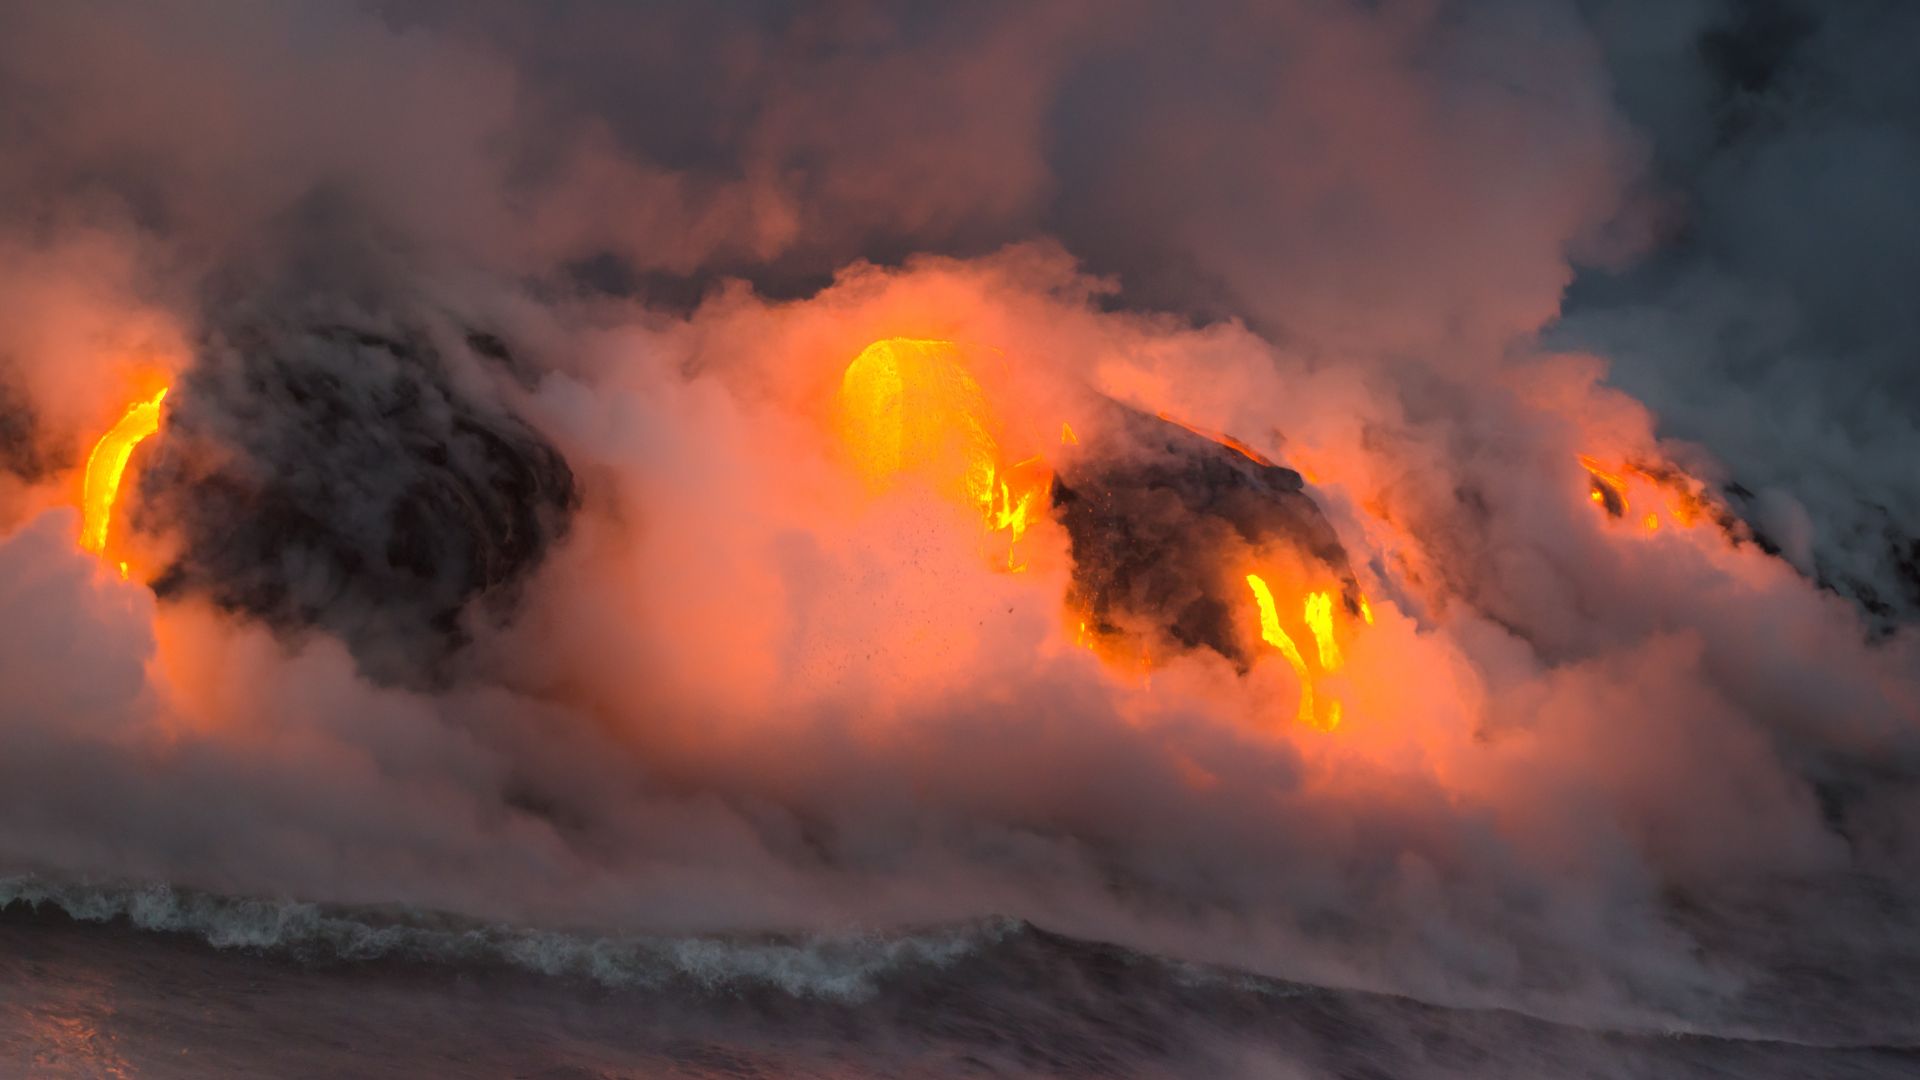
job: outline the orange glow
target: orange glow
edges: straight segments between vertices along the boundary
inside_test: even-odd
[[[1007,548],[1002,569],[1017,573],[1027,568],[1016,547],[1041,513],[1053,474],[1038,455],[1008,465],[1002,453],[999,424],[977,379],[961,362],[962,346],[952,341],[893,338],[872,342],[847,366],[838,396],[840,439],[873,490],[887,490],[904,477],[913,477],[977,509],[988,532],[1005,534]]]
[[[1292,639],[1281,626],[1276,603],[1270,588],[1264,579],[1256,574],[1247,574],[1246,579],[1254,595],[1258,610],[1262,640],[1280,651],[1294,669],[1302,685],[1297,719],[1302,723],[1311,725],[1316,720],[1310,676],[1304,658]]]
[[[1628,485],[1627,480],[1620,474],[1606,470],[1596,459],[1580,454],[1578,460],[1590,475],[1589,499],[1615,517],[1624,516],[1630,509],[1626,494]]]
[[[967,361],[976,352],[954,341],[887,337],[867,345],[843,371],[836,400],[836,427],[846,455],[874,493],[886,492],[904,484],[919,484],[977,512],[983,534],[1006,546],[990,555],[997,569],[1014,574],[1028,569],[1020,543],[1047,511],[1053,468],[1042,454],[1015,455],[1009,445],[1032,449],[1036,439],[1023,439],[1007,425]],[[1300,681],[1299,722],[1327,731],[1341,724],[1342,707],[1322,682],[1342,668],[1346,659],[1336,635],[1335,589],[1287,595],[1284,619],[1272,588],[1260,574],[1248,574],[1262,640],[1286,658]],[[1109,668],[1148,680],[1155,665],[1150,643],[1095,622],[1089,612],[1069,606],[1061,630],[1077,644],[1094,652]],[[1198,429],[1162,414],[1162,418],[1266,467],[1274,464],[1234,437]],[[1059,423],[1060,446],[1080,442],[1070,423]],[[1362,597],[1355,610],[1370,625],[1373,614]]]
[[[1245,579],[1255,599],[1262,641],[1279,651],[1292,667],[1301,684],[1301,695],[1296,717],[1299,722],[1324,731],[1332,731],[1340,725],[1343,715],[1342,702],[1317,685],[1323,678],[1339,671],[1344,666],[1344,656],[1335,637],[1333,594],[1330,590],[1308,593],[1302,602],[1302,623],[1315,642],[1312,664],[1282,624],[1279,605],[1268,582],[1260,574],[1248,573]]]
[[[1309,595],[1304,602],[1304,619],[1311,630],[1316,642],[1318,657],[1322,669],[1329,672],[1338,670],[1342,666],[1343,658],[1333,633],[1332,610],[1332,594],[1328,592],[1317,592]]]
[[[877,341],[866,347],[844,371],[839,396],[841,438],[868,482],[878,490],[889,486],[903,473],[931,473],[975,503],[991,498],[997,443],[987,427],[988,409],[980,385],[957,360],[954,342],[896,338]]]
[[[1165,412],[1156,413],[1159,419],[1176,425],[1192,433],[1233,450],[1252,461],[1263,466],[1273,467],[1274,463],[1245,443],[1233,436],[1199,427],[1172,416]]]
[[[1711,515],[1711,504],[1700,483],[1675,467],[1662,464],[1629,464],[1610,469],[1591,456],[1578,454],[1578,461],[1590,476],[1589,499],[1613,518],[1634,520],[1647,532],[1657,532],[1665,520],[1685,529]],[[1636,517],[1632,513],[1634,506],[1654,506]]]
[[[149,401],[134,403],[116,425],[99,439],[90,453],[85,470],[82,499],[83,523],[81,545],[88,551],[105,554],[113,509],[131,456],[137,445],[158,430],[161,404],[168,392],[163,388]],[[122,577],[127,576],[127,564],[119,562]]]

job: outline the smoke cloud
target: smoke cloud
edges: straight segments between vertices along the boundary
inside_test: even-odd
[[[1913,80],[1894,56],[1899,10],[1524,2],[985,4],[915,11],[888,5],[140,4],[98,0],[0,13],[0,868],[653,933],[910,925],[993,916],[1283,976],[1588,1019],[1820,1039],[1913,1040],[1920,929],[1890,913],[1919,901],[1920,643],[1910,623],[1915,501],[1908,270]],[[842,371],[870,342],[891,337],[964,341],[1008,431],[1042,432],[1050,461],[1097,451],[1100,401],[1177,419],[1300,472],[1368,608],[1341,613],[1343,665],[1314,668],[1344,717],[1329,731],[1295,720],[1304,678],[1263,639],[1251,596],[1225,618],[1249,662],[1145,630],[1146,663],[1085,648],[1071,611],[1074,544],[1058,517],[1038,515],[1019,574],[982,557],[979,514],[927,484],[875,492],[850,465],[834,419]],[[158,379],[169,387],[167,426],[137,454],[118,518],[132,576],[78,547],[77,494],[91,444]],[[1806,960],[1891,971],[1819,1015],[1794,1011],[1778,974]],[[1255,536],[1228,580],[1298,556]]]
[[[1595,25],[1617,76],[1617,98],[1655,155],[1648,188],[1662,204],[1659,251],[1629,266],[1581,277],[1556,336],[1612,357],[1619,384],[1655,404],[1673,435],[1705,443],[1754,492],[1749,505],[1799,568],[1866,607],[1883,627],[1911,621],[1920,601],[1914,539],[1920,529],[1913,475],[1900,465],[1913,444],[1919,395],[1911,369],[1920,326],[1900,284],[1914,274],[1916,220],[1905,194],[1920,171],[1920,135],[1914,120],[1915,83],[1887,53],[1915,30],[1916,12],[1896,2],[1829,7],[1785,1],[1759,4],[1595,5]]]

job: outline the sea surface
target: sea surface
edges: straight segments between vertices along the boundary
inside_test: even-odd
[[[520,1077],[566,1080],[607,1077],[1327,1077],[1371,1080],[1394,1077],[1920,1077],[1920,1046],[1585,1027],[1498,1009],[1449,1009],[1393,995],[1328,989],[1170,961],[1004,919],[886,934],[673,939],[603,938],[299,904],[196,896],[167,889],[56,889],[15,880],[0,887],[0,1077]]]

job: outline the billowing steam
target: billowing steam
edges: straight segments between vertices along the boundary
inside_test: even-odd
[[[1791,332],[1759,344],[1712,326],[1764,326],[1787,251],[1713,250],[1766,208],[1727,146],[1792,156],[1807,119],[1746,81],[1830,74],[1872,20],[1792,3],[1785,52],[1731,8],[1542,3],[985,4],[910,14],[859,4],[784,12],[699,4],[120,4],[16,5],[0,27],[0,871],[649,931],[914,925],[991,916],[1291,977],[1658,1025],[1911,1042],[1917,981],[1888,976],[1812,1016],[1762,993],[1806,960],[1913,972],[1920,896],[1920,642],[1895,591],[1920,521],[1910,396],[1876,402],[1797,363],[1788,341],[1827,361],[1913,345],[1888,296],[1816,294]],[[1762,116],[1711,146],[1696,135],[1721,106],[1659,93],[1671,79]],[[1911,111],[1901,134],[1856,133],[1886,176],[1913,179]],[[1822,336],[1850,305],[1884,318],[1866,337]],[[1700,114],[1647,117],[1654,98]]]

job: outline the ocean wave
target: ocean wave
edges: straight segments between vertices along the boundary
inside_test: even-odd
[[[102,884],[61,882],[34,875],[0,877],[0,908],[52,909],[82,923],[125,923],[141,931],[192,936],[216,948],[250,950],[306,960],[363,963],[386,960],[443,965],[501,966],[547,976],[585,979],[605,987],[650,989],[685,985],[716,994],[768,988],[796,997],[857,1001],[873,996],[882,977],[917,967],[940,969],[1024,930],[1023,921],[998,917],[917,931],[703,936],[600,934],[476,921],[445,913],[363,909],[293,900],[224,896],[158,883]]]

